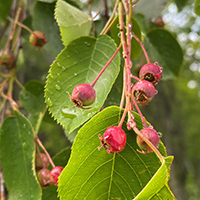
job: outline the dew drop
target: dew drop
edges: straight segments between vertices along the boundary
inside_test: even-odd
[[[60,68],[60,63],[58,62],[57,63],[57,64]]]
[[[65,66],[60,67],[63,69],[65,69]]]
[[[23,148],[26,148],[27,144],[26,142],[23,142],[22,145]]]
[[[67,118],[71,118],[72,119],[76,117],[77,115],[74,109],[72,108],[64,107],[66,108],[63,108],[61,112],[64,117]]]
[[[74,76],[77,76],[77,73],[74,73]]]
[[[91,44],[87,42],[85,42],[85,45],[89,47],[91,46]]]
[[[48,97],[47,100],[47,104],[49,107],[53,106],[52,100]]]
[[[23,127],[26,128],[26,124],[23,124]]]
[[[56,84],[55,87],[58,91],[59,90],[62,88],[60,86]]]
[[[121,32],[119,32],[117,36],[120,38],[121,36]]]

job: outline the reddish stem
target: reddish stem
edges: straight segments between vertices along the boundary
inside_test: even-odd
[[[127,109],[125,108],[122,116],[118,125],[119,128],[121,128],[127,113]]]
[[[141,118],[142,122],[144,126],[144,128],[147,128],[148,126],[145,120],[143,115],[142,114],[142,113],[137,104],[134,98],[131,96],[131,99],[135,106]]]
[[[141,47],[143,51],[147,61],[147,63],[150,63],[150,60],[146,51],[143,44],[138,37],[134,34],[132,36],[137,40]]]
[[[138,81],[142,80],[136,76],[135,76],[131,74],[130,77],[136,79]]]
[[[48,158],[50,163],[51,163],[52,166],[54,169],[55,165],[49,154],[45,148],[40,140],[36,134],[35,133],[35,138],[37,142],[43,150]]]
[[[115,52],[106,64],[97,76],[91,85],[93,88],[94,86],[102,74],[106,69],[108,66],[112,61],[120,49],[121,48],[121,44],[120,44]]]

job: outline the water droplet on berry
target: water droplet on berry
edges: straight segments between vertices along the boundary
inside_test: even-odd
[[[53,106],[52,100],[48,97],[47,100],[47,104],[49,107]]]
[[[62,88],[60,86],[56,84],[55,87],[58,91],[59,90]]]

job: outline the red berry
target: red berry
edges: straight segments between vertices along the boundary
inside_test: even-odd
[[[110,153],[114,153],[122,151],[124,149],[126,142],[126,135],[124,131],[120,128],[117,126],[113,126],[108,128],[107,128],[103,136],[99,135],[99,139],[100,139],[102,145],[99,149],[103,146],[109,154]]]
[[[11,51],[6,50],[1,52],[0,53],[0,66],[1,64],[7,66],[5,67],[10,68],[14,67],[15,57]]]
[[[160,66],[159,66],[157,62],[155,63],[149,63],[145,65],[140,69],[139,76],[140,78],[148,81],[153,83],[155,86],[161,78],[162,76],[162,72],[163,68]]]
[[[50,173],[50,177],[51,179],[54,183],[54,185],[58,186],[58,179],[61,173],[64,168],[60,166],[57,166],[53,168]]]
[[[38,169],[47,168],[49,165],[49,160],[47,156],[45,155],[47,154],[41,153],[39,154],[37,154],[35,160],[35,164],[37,171]]]
[[[96,93],[94,89],[91,85],[87,84],[81,84],[77,85],[74,89],[72,93],[72,98],[69,94],[69,96],[71,100],[75,105],[76,106],[81,108],[84,109],[83,106],[88,106],[94,103],[96,97]]]
[[[145,80],[141,80],[139,81],[133,86],[132,91],[133,96],[138,104],[141,105],[147,105],[148,102],[152,100],[155,95],[156,91],[154,85],[150,82]]]
[[[143,137],[145,137],[147,139],[156,147],[158,146],[159,142],[160,139],[158,134],[155,129],[151,128],[145,128],[141,130],[140,131]],[[140,148],[143,152],[148,153],[153,152],[153,151],[145,142],[145,141],[138,136],[137,137],[137,143]]]
[[[157,27],[162,28],[166,25],[165,24],[162,18],[163,17],[158,17],[155,21],[154,23]]]
[[[33,46],[38,47],[38,50],[44,45],[48,42],[47,41],[45,37],[45,34],[43,32],[39,31],[35,31],[31,33],[29,39],[29,41]]]
[[[52,181],[50,177],[50,170],[49,170],[45,168],[43,169],[42,169],[38,172],[37,177],[38,177],[38,181],[40,182],[41,187],[46,187],[52,185]]]

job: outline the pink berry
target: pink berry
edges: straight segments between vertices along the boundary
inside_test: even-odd
[[[61,173],[64,168],[60,166],[57,166],[53,168],[50,173],[50,177],[51,179],[54,183],[54,185],[58,186],[58,179]]]
[[[49,170],[45,168],[43,169],[41,169],[37,174],[38,180],[42,188],[43,187],[47,187],[51,185],[52,185],[52,181],[50,177],[50,170]]]
[[[47,168],[49,165],[49,160],[47,156],[45,155],[47,154],[41,153],[39,154],[37,154],[35,160],[35,164],[37,171],[38,169]]]
[[[147,139],[156,147],[158,146],[159,142],[160,139],[158,134],[156,130],[152,128],[145,128],[141,130],[140,131],[143,137],[145,137]],[[153,152],[153,151],[145,142],[145,141],[138,136],[137,137],[137,143],[140,148],[143,152],[148,153]]]
[[[108,153],[116,153],[122,151],[124,149],[126,142],[126,135],[124,131],[120,128],[117,126],[114,126],[107,128],[103,136],[99,135],[99,140],[100,138],[101,144],[102,145],[99,149],[102,147],[104,147]]]
[[[150,82],[145,80],[141,80],[139,81],[133,86],[132,91],[133,96],[138,104],[141,105],[146,105],[152,100],[155,95],[156,91],[154,85]]]
[[[159,66],[157,62],[153,63],[149,63],[141,67],[143,68],[140,69],[139,76],[140,78],[148,81],[153,83],[155,86],[161,78],[162,76],[162,71],[164,69],[160,66]]]
[[[31,33],[29,39],[29,41],[33,46],[38,47],[38,50],[44,45],[48,42],[47,41],[45,37],[45,34],[43,32],[39,31],[35,31]]]
[[[94,89],[91,85],[87,84],[83,83],[85,84],[80,84],[75,87],[72,93],[72,98],[69,94],[69,96],[71,100],[75,105],[76,106],[81,108],[84,109],[83,106],[88,106],[94,103],[96,97],[96,93]],[[87,109],[89,109],[88,107]]]

